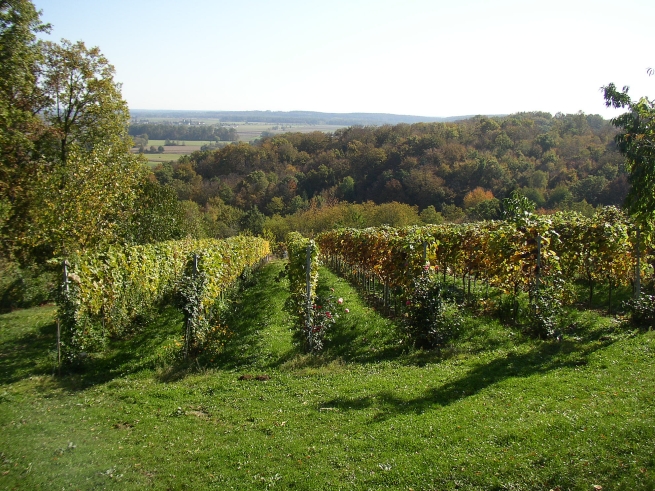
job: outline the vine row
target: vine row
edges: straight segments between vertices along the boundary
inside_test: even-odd
[[[514,295],[522,291],[534,291],[535,287],[552,285],[584,279],[588,284],[591,298],[595,284],[602,282],[612,287],[633,284],[636,274],[636,240],[635,227],[624,213],[612,206],[599,210],[593,218],[587,218],[572,212],[543,216],[527,213],[510,221],[492,221],[458,225],[437,225],[396,229],[387,227],[363,229],[342,229],[320,234],[317,239],[322,252],[334,268],[349,270],[349,274],[369,278],[366,282],[384,286],[385,297],[389,289],[400,291],[408,289],[424,268],[441,273],[444,280],[449,276],[462,278],[463,287],[479,280]],[[651,268],[646,261],[641,261],[641,276],[650,272]]]
[[[314,349],[313,316],[319,272],[319,248],[314,240],[307,238],[296,232],[292,232],[286,235],[286,245],[289,258],[286,268],[290,291],[289,306],[296,320],[296,326],[303,334],[303,339],[306,349],[310,351]]]
[[[94,251],[72,258],[58,302],[58,319],[62,332],[62,349],[65,359],[71,362],[79,358],[81,353],[101,350],[110,337],[119,338],[134,329],[135,321],[163,303],[176,303],[186,315],[185,338],[187,350],[202,345],[214,321],[214,309],[221,296],[247,267],[251,267],[270,253],[269,243],[263,239],[239,236],[223,240],[192,240],[172,241],[148,245],[125,247],[114,246],[102,251]]]

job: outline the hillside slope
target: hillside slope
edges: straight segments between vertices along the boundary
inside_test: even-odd
[[[275,280],[284,264],[274,261],[255,275],[256,282],[239,296],[225,324],[232,334],[220,353],[208,353],[189,366],[175,362],[171,354],[181,331],[181,317],[168,309],[141,334],[111,347],[104,357],[92,361],[84,372],[53,376],[55,330],[52,306],[0,315],[0,428],[3,436],[0,451],[0,489],[183,489],[482,489],[609,489],[652,490],[655,485],[655,369],[655,334],[629,330],[618,321],[592,312],[571,312],[571,329],[562,342],[535,341],[489,318],[466,318],[462,335],[442,353],[417,351],[406,345],[399,327],[365,305],[349,285],[323,269],[321,289],[344,299],[344,310],[319,357],[299,354],[288,314],[283,310],[287,285]]]

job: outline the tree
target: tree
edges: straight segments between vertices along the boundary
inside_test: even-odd
[[[626,169],[629,174],[629,180],[631,187],[627,195],[626,204],[629,211],[642,224],[652,222],[655,217],[655,101],[643,97],[636,101],[632,100],[628,93],[629,87],[625,87],[620,91],[611,83],[603,88],[606,107],[623,108],[629,111],[613,119],[612,123],[621,131],[615,138],[619,149],[626,159]]]
[[[14,229],[24,223],[21,217],[25,204],[25,187],[33,178],[36,167],[35,156],[37,148],[47,129],[37,114],[45,106],[45,99],[37,84],[43,58],[36,34],[49,31],[49,25],[40,23],[40,14],[29,0],[0,0],[0,235],[5,255],[13,245]]]
[[[502,215],[503,219],[511,221],[518,221],[531,215],[534,211],[536,206],[534,202],[524,195],[521,191],[515,190],[510,195],[510,197],[506,198],[502,201]]]
[[[432,205],[430,205],[424,209],[420,212],[419,216],[423,223],[428,224],[440,224],[444,222],[444,219],[441,213],[436,211],[435,207]]]
[[[132,215],[139,190],[144,183],[146,171],[142,159],[108,143],[98,142],[90,152],[75,144],[70,146],[66,163],[59,162],[52,166],[39,169],[38,179],[30,191],[29,229],[25,239],[26,245],[38,251],[38,255],[43,257],[66,256],[76,251],[123,241],[126,227]]]
[[[494,196],[492,192],[481,187],[477,187],[466,194],[463,201],[464,209],[468,209],[473,208],[485,201],[493,200]]]
[[[41,115],[50,130],[50,143],[44,150],[44,162],[30,186],[26,233],[23,242],[39,260],[54,256],[65,256],[77,250],[105,246],[112,243],[132,240],[130,225],[134,212],[133,206],[145,181],[145,173],[142,159],[130,153],[130,140],[128,134],[129,115],[126,102],[122,98],[119,85],[113,81],[114,68],[100,52],[98,48],[87,49],[83,42],[72,43],[64,39],[59,44],[44,41],[39,86],[46,100]]]
[[[242,230],[247,231],[255,235],[262,236],[264,226],[266,222],[266,216],[258,210],[257,206],[254,206],[252,209],[244,213],[239,222],[240,227],[241,226]]]
[[[153,243],[182,238],[184,236],[183,229],[184,217],[182,208],[177,198],[177,193],[172,187],[160,184],[155,180],[146,180],[139,189],[134,205],[134,211],[130,218],[125,235],[126,239],[138,244]]]
[[[67,161],[69,147],[73,142],[85,149],[91,149],[97,142],[109,143],[129,152],[129,139],[128,134],[129,114],[127,103],[121,98],[120,85],[113,81],[114,68],[96,47],[88,49],[83,42],[72,43],[65,39],[59,44],[48,42],[44,43],[45,63],[43,73],[42,89],[48,98],[48,104],[44,112],[45,119],[56,133],[57,145],[55,156],[61,163]]]

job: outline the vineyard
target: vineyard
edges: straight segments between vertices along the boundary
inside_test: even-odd
[[[410,316],[420,280],[438,296],[450,286],[458,291],[461,305],[484,310],[495,304],[488,300],[494,295],[496,306],[507,303],[515,321],[518,314],[520,296],[525,295],[528,300],[527,316],[530,329],[538,336],[558,337],[561,307],[579,302],[578,284],[587,289],[587,304],[592,306],[594,290],[600,286],[608,289],[607,310],[612,313],[613,292],[620,288],[631,288],[634,296],[641,287],[642,279],[652,282],[652,253],[639,237],[638,229],[623,212],[613,207],[601,208],[591,219],[575,213],[560,213],[544,216],[524,212],[509,220],[453,225],[441,225],[401,228],[340,229],[320,234],[313,244],[294,235],[289,247],[292,290],[300,321],[310,325],[315,284],[315,270],[305,290],[302,276],[312,262],[308,253],[317,254],[317,246],[328,267],[358,286],[367,297],[394,315]],[[423,304],[432,300],[424,297]]]
[[[589,219],[571,212],[544,216],[521,212],[512,220],[402,228],[339,229],[321,234],[314,241],[294,232],[287,236],[289,299],[287,303],[308,352],[319,351],[335,309],[317,308],[329,300],[317,301],[318,267],[321,259],[338,274],[358,285],[367,298],[394,316],[407,316],[417,330],[433,329],[445,298],[478,311],[507,304],[515,321],[519,312],[519,297],[528,296],[528,329],[540,337],[558,337],[561,308],[578,300],[573,286],[584,283],[590,306],[595,288],[601,284],[609,290],[608,311],[612,310],[612,292],[621,287],[640,288],[641,278],[651,279],[650,249],[637,241],[637,227],[619,210],[608,206]],[[220,329],[219,314],[225,293],[242,273],[270,254],[268,242],[255,238],[235,237],[227,240],[181,241],[123,248],[118,247],[79,256],[67,270],[65,288],[60,296],[59,321],[62,332],[60,345],[64,358],[72,362],[83,353],[102,349],[109,338],[118,338],[133,330],[139,319],[166,302],[178,305],[185,315],[184,356],[195,353]],[[446,339],[432,332],[432,338]]]
[[[484,283],[513,294],[556,281],[573,282],[583,279],[588,282],[591,296],[595,283],[607,283],[612,286],[631,285],[635,282],[637,263],[636,227],[616,208],[606,208],[589,220],[575,213],[560,213],[550,216],[529,216],[513,222],[484,222],[460,225],[440,225],[400,229],[381,228],[360,230],[356,229],[337,230],[319,235],[318,241],[322,252],[334,261],[357,269],[372,280],[389,288],[409,288],[412,280],[426,267],[446,277],[461,278],[464,285],[470,286],[471,281]],[[651,274],[649,264],[642,259],[640,268],[642,276]]]
[[[115,247],[70,257],[58,305],[0,315],[0,424],[8,445],[0,455],[0,475],[10,487],[52,488],[167,489],[186,485],[192,489],[403,489],[652,489],[653,479],[653,334],[642,328],[653,324],[651,253],[647,240],[639,244],[636,227],[620,211],[609,208],[588,219],[575,214],[540,216],[526,212],[504,221],[402,228],[339,229],[309,238],[293,232],[286,237],[286,259],[269,260],[269,243],[259,238],[239,236],[224,240],[183,240],[143,246]],[[642,303],[623,304],[639,287],[643,287]],[[622,315],[606,315],[613,302],[615,312],[632,314],[633,325]],[[61,347],[62,364],[53,361],[52,346]]]
[[[67,265],[63,289],[59,297],[58,320],[61,331],[60,348],[65,359],[71,363],[91,351],[101,350],[110,338],[119,338],[134,331],[137,321],[165,303],[176,303],[185,314],[185,355],[200,348],[217,327],[217,314],[225,293],[243,272],[265,258],[270,253],[268,241],[257,238],[241,236],[223,240],[190,240],[166,242],[152,245],[128,247],[114,247],[81,255]]]
[[[201,310],[221,315],[211,323],[226,329],[220,352],[189,348],[189,360],[182,359],[186,329],[193,318],[180,291],[201,292],[209,279],[202,273],[223,264],[235,248],[251,249],[258,241],[240,238],[230,244],[181,242],[159,244],[151,249],[128,248],[72,259],[68,274],[70,298],[78,300],[75,316],[90,333],[107,331],[100,340],[103,356],[77,356],[84,366],[54,372],[52,350],[56,343],[55,308],[43,307],[0,315],[0,425],[6,445],[0,454],[0,483],[4,488],[155,489],[272,489],[518,489],[652,489],[655,484],[653,386],[655,337],[596,310],[572,308],[565,314],[568,327],[562,340],[540,339],[473,306],[474,299],[483,304],[487,288],[481,276],[466,304],[461,297],[453,310],[448,288],[462,292],[461,272],[449,258],[445,286],[436,242],[424,248],[418,239],[405,258],[418,276],[410,282],[399,274],[388,275],[412,286],[411,305],[397,305],[394,283],[389,285],[388,308],[363,294],[361,284],[383,296],[385,276],[368,276],[334,257],[346,281],[328,270],[329,256],[319,254],[319,241],[294,235],[288,238],[289,261],[276,260],[259,267],[237,296],[217,285],[230,309],[223,311],[212,294]],[[438,349],[414,349],[404,315],[421,314],[419,302],[436,297],[416,293],[427,284],[425,291],[441,293],[444,301],[431,303],[444,314],[439,320],[442,335],[448,322],[452,336]],[[311,317],[305,317],[308,255],[310,264]],[[379,229],[401,245],[409,230]],[[489,301],[503,294],[489,277]],[[319,344],[309,345],[307,322],[316,332]],[[341,315],[335,323],[323,324],[328,312]],[[220,266],[226,285],[233,274]],[[434,270],[421,267],[424,253]],[[139,301],[122,297],[139,290]],[[425,339],[440,342],[445,338],[433,334]],[[325,298],[336,298],[329,310]],[[151,318],[139,320],[151,307]],[[598,285],[597,296],[607,295]]]

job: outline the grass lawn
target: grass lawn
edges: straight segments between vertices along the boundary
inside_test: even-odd
[[[570,326],[562,342],[533,340],[491,318],[467,316],[461,336],[441,352],[415,350],[408,345],[398,326],[363,303],[351,286],[322,268],[320,288],[343,298],[351,313],[343,313],[328,337],[322,356],[301,355],[289,316],[283,308],[288,284],[274,281],[283,264],[277,260],[255,274],[256,283],[239,294],[224,322],[232,333],[222,348],[208,351],[190,365],[175,361],[176,343],[182,335],[182,318],[174,309],[167,309],[131,339],[113,343],[105,353],[90,358],[84,370],[55,376],[53,306],[0,314],[0,489],[153,489],[444,490],[655,490],[655,334],[630,329],[617,320],[592,311],[570,311]]]

